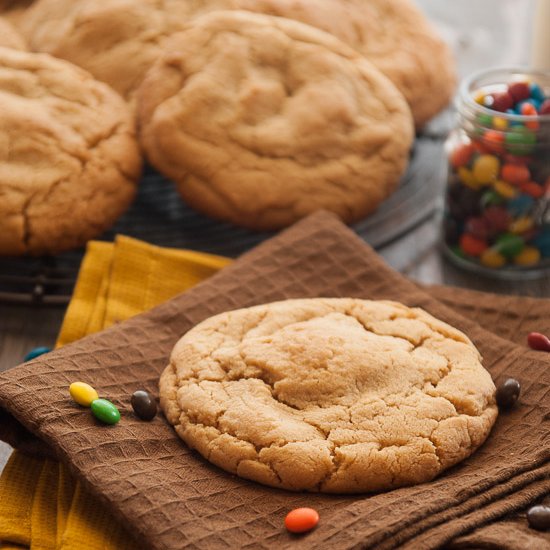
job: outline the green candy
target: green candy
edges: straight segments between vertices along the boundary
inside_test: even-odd
[[[105,399],[97,399],[91,402],[91,409],[94,416],[99,420],[104,423],[109,424],[115,424],[119,422],[120,418],[120,413],[116,406],[109,401]]]
[[[504,234],[497,238],[494,248],[496,251],[503,255],[507,258],[512,258],[518,255],[523,249],[525,244],[524,239],[517,235],[508,233]]]
[[[491,115],[482,113],[477,116],[477,121],[478,125],[487,128],[492,128],[493,118]]]
[[[483,209],[487,208],[489,206],[501,205],[504,201],[503,197],[493,190],[489,190],[484,193],[481,198],[481,205]]]
[[[461,258],[466,258],[466,255],[459,246],[455,246],[451,248],[452,252],[457,256]]]
[[[516,128],[515,130],[506,134],[505,141],[507,150],[511,153],[517,155],[525,155],[531,153],[536,143],[537,139],[536,134],[525,128]]]

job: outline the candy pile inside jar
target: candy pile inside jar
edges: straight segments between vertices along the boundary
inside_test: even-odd
[[[472,105],[462,111],[462,127],[449,141],[449,182],[446,199],[445,236],[446,244],[455,255],[488,268],[505,268],[511,266],[532,267],[550,263],[550,117],[550,99],[536,82],[512,81],[508,83],[491,84],[471,91]]]

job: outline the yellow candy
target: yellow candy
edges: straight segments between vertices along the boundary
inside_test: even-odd
[[[474,163],[472,171],[474,178],[481,184],[490,184],[496,180],[500,169],[500,161],[495,155],[480,155]]]
[[[526,266],[536,264],[540,261],[541,257],[540,251],[534,247],[525,247],[520,254],[513,258],[516,265]]]
[[[481,186],[474,177],[470,169],[461,166],[458,170],[458,175],[461,182],[468,187],[474,190],[477,190],[481,188]]]
[[[91,402],[99,398],[99,396],[96,390],[88,384],[83,382],[74,382],[70,385],[69,390],[71,397],[74,401],[80,405],[88,407],[91,406]]]
[[[494,129],[503,131],[507,129],[508,127],[508,121],[505,119],[501,117],[493,117],[492,124],[493,122],[493,127]]]
[[[474,97],[474,101],[479,104],[483,105],[485,94],[485,93],[480,91],[476,93]]]
[[[507,199],[511,199],[517,196],[518,190],[512,185],[508,183],[501,180],[499,180],[494,183],[494,187],[495,191],[503,197]]]
[[[516,234],[520,234],[530,230],[534,226],[534,222],[532,218],[526,216],[518,218],[511,223],[509,227],[509,231]]]
[[[482,254],[480,258],[480,262],[485,266],[491,268],[499,268],[505,265],[507,259],[503,255],[491,249],[486,249]]]

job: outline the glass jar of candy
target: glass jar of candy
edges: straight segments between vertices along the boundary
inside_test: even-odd
[[[449,166],[443,223],[444,247],[447,254],[458,265],[480,272],[507,278],[548,273],[550,269],[550,73],[509,69],[498,69],[476,74],[464,81],[461,86],[458,101],[458,126],[451,134],[446,144]]]

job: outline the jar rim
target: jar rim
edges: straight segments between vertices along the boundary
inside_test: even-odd
[[[548,79],[550,84],[550,71],[544,71],[517,66],[513,67],[503,66],[505,67],[496,67],[489,69],[485,69],[474,72],[462,80],[459,89],[459,100],[464,105],[474,109],[480,114],[485,114],[495,118],[495,116],[509,121],[526,122],[537,121],[546,123],[550,121],[550,114],[525,115],[517,114],[511,114],[490,109],[476,102],[470,90],[472,83],[479,79],[489,77],[494,74],[495,76],[504,73],[509,73],[511,76],[516,75],[524,75],[527,79],[531,76],[536,76]],[[494,82],[497,84],[502,82]]]

